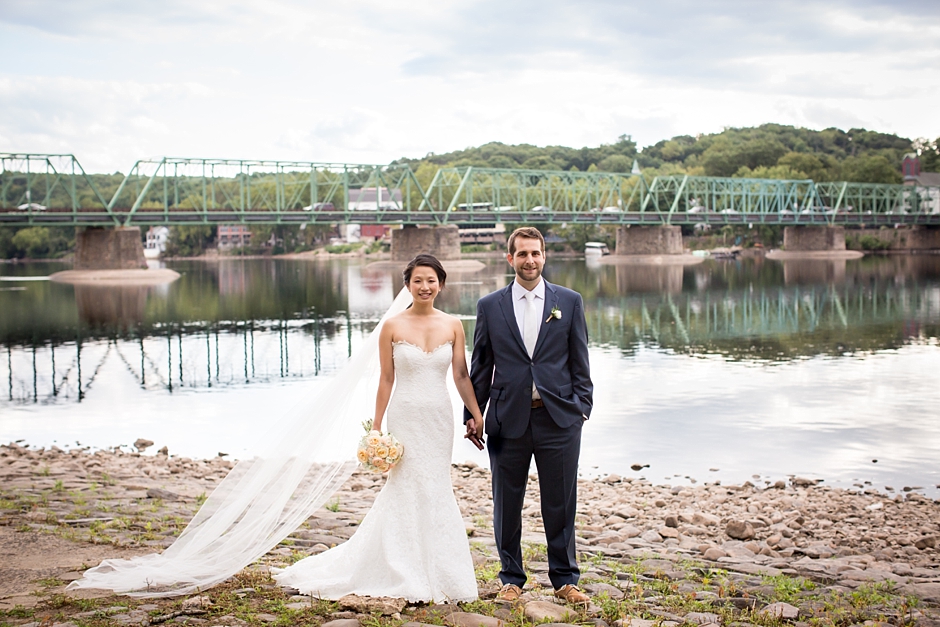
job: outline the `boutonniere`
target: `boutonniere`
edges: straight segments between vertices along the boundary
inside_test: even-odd
[[[544,323],[549,323],[553,319],[562,319],[562,313],[560,309],[555,305],[550,312],[550,314]]]

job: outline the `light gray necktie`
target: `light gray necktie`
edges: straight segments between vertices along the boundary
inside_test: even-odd
[[[531,291],[527,291],[525,295],[526,303],[525,308],[523,330],[524,330],[523,337],[525,347],[529,356],[533,356],[539,332],[539,321],[540,313],[537,309],[535,294]]]

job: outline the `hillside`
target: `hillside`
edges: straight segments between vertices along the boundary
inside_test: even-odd
[[[728,128],[719,133],[694,136],[677,136],[640,149],[628,135],[621,135],[615,143],[592,147],[574,148],[559,146],[510,145],[495,142],[442,154],[431,153],[420,159],[403,158],[398,161],[426,170],[444,166],[465,166],[589,171],[593,170],[629,172],[635,158],[646,175],[687,173],[696,175],[771,178],[811,178],[818,181],[841,180],[878,183],[901,183],[901,161],[904,153],[920,149],[924,171],[936,171],[939,165],[937,141],[916,140],[865,129],[844,130],[832,128],[819,131],[776,124],[748,128]]]

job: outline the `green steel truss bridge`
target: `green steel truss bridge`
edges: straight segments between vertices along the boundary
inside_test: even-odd
[[[0,225],[127,226],[207,224],[402,223],[413,224],[572,223],[622,225],[771,224],[794,225],[940,225],[940,187],[832,182],[680,176],[657,177],[648,181],[640,174],[478,168],[474,167],[442,168],[424,182],[405,164],[377,165],[313,162],[184,158],[166,158],[137,161],[125,176],[88,174],[72,154],[0,153]]]

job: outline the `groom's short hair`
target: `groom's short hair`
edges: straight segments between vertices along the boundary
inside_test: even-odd
[[[515,254],[515,242],[517,238],[536,239],[540,242],[540,247],[543,254],[545,251],[545,243],[544,238],[540,231],[534,227],[526,226],[515,229],[508,238],[508,251],[511,256]]]

